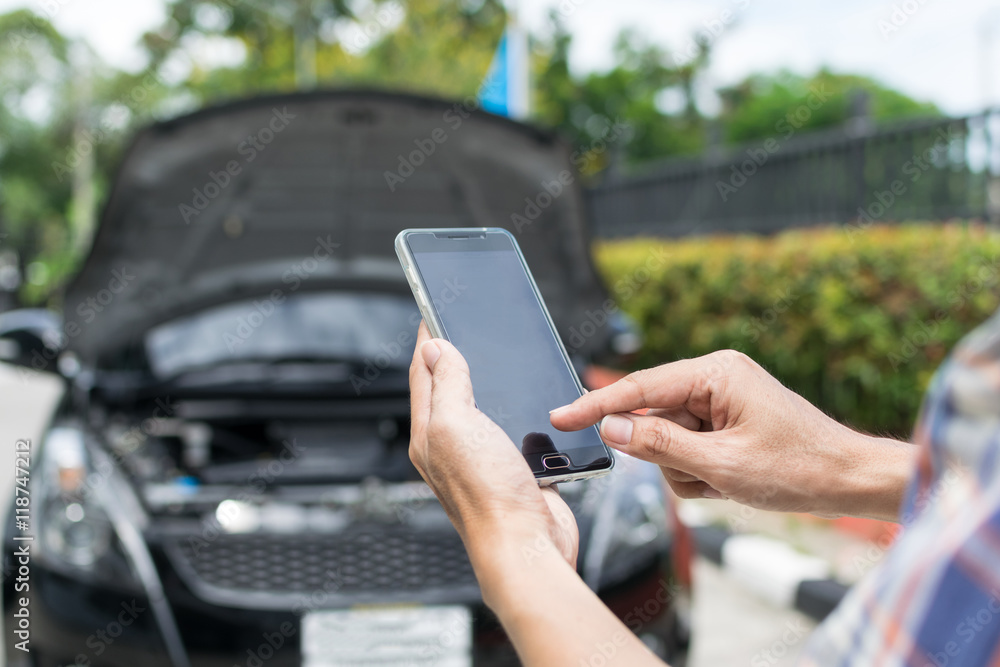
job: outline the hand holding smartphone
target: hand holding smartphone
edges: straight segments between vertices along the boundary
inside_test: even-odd
[[[500,426],[521,451],[540,485],[589,478],[607,473],[615,465],[612,453],[600,438],[597,426],[574,432],[560,432],[550,425],[549,410],[578,399],[584,391],[513,235],[498,228],[410,229],[400,232],[394,245],[420,310],[433,336],[447,339],[467,358],[477,407]]]

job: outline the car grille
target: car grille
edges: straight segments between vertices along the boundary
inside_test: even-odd
[[[463,545],[457,534],[406,530],[383,530],[312,536],[300,535],[221,535],[211,541],[178,539],[167,545],[166,551],[175,568],[194,590],[204,597],[225,603],[269,600],[276,606],[288,606],[279,603],[320,591],[330,593],[329,599],[350,601],[360,599],[384,600],[444,597],[454,598],[458,592],[478,591],[476,579]]]

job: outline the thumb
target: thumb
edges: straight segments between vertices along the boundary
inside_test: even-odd
[[[605,416],[600,423],[600,433],[609,446],[639,459],[697,475],[705,469],[710,453],[712,434],[692,431],[670,420],[653,416],[642,416],[631,413],[619,413]]]
[[[432,374],[431,409],[453,410],[457,406],[465,406],[474,407],[475,404],[468,365],[461,353],[450,343],[442,339],[434,339],[424,342],[421,348],[421,355]]]

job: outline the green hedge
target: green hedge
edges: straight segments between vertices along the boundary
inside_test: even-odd
[[[787,385],[839,419],[867,430],[904,436],[910,432],[924,391],[936,367],[961,337],[992,314],[1000,302],[1000,234],[965,225],[913,225],[861,228],[844,227],[791,231],[772,237],[723,236],[685,240],[643,239],[596,243],[595,258],[619,305],[641,324],[647,343],[635,366],[645,367],[730,347],[747,353]]]

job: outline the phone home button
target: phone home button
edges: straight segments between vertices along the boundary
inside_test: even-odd
[[[542,458],[542,464],[544,468],[550,470],[566,468],[570,466],[570,461],[567,456],[558,454],[556,455],[550,455]]]

